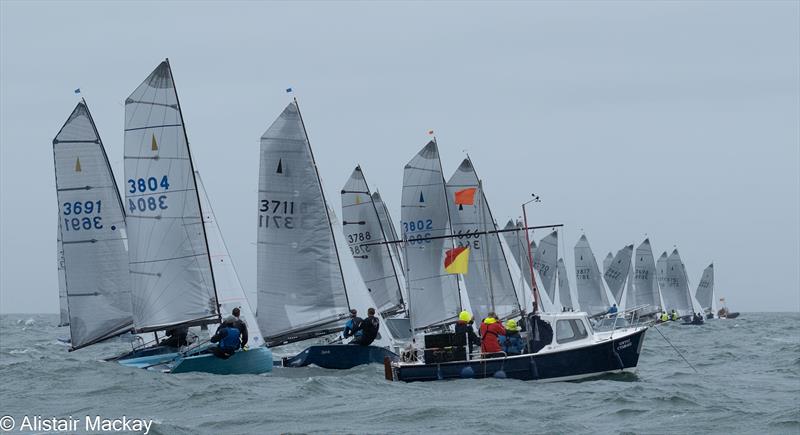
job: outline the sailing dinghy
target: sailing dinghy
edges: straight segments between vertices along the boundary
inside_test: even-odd
[[[591,316],[598,316],[606,313],[610,306],[602,278],[597,263],[586,236],[582,235],[574,248],[576,276],[576,283],[578,303],[582,311],[586,312]]]
[[[707,319],[712,319],[714,316],[713,304],[714,298],[714,268],[712,262],[704,271],[695,294],[696,299],[702,308]]]
[[[185,330],[189,327],[220,324],[222,313],[197,181],[180,106],[169,61],[165,59],[125,101],[125,170],[128,225],[129,266],[132,286],[134,328],[138,334],[153,332],[156,345],[146,347],[122,358],[122,362],[134,366],[175,372],[192,371],[227,374],[268,372],[272,367],[271,353],[265,347],[257,345],[249,351],[240,350],[227,360],[214,357],[209,353],[210,343],[199,343],[177,353],[159,345],[158,332]]]
[[[349,317],[352,299],[361,298],[359,307],[366,312],[366,289],[351,254],[344,254],[343,232],[327,202],[309,141],[296,100],[289,104],[261,137],[258,209],[258,322],[268,344],[272,348],[338,334]],[[283,367],[300,367],[312,364],[325,368],[346,369],[362,364],[382,363],[384,357],[395,358],[395,354],[380,346],[362,346],[338,344],[311,345],[298,354],[283,359]],[[396,289],[388,285],[379,300],[385,309],[392,309]]]
[[[640,312],[641,317],[647,316],[651,317],[661,312],[661,297],[660,293],[659,282],[656,277],[656,265],[649,239],[645,239],[636,249],[634,260],[632,283],[626,294],[626,307],[644,307]]]

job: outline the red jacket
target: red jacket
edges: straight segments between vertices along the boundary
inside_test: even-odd
[[[498,321],[487,324],[485,320],[480,326],[481,344],[481,351],[484,353],[503,352],[499,343],[498,338],[501,335],[505,335],[506,331],[502,324]]]

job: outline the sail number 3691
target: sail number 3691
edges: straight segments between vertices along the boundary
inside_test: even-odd
[[[102,216],[91,216],[77,217],[77,215],[88,215],[95,214],[99,215],[101,211],[102,203],[101,199],[96,201],[83,201],[67,202],[63,203],[63,207],[62,212],[64,216],[75,216],[73,217],[64,219],[64,227],[65,231],[74,231],[96,229],[103,229]]]

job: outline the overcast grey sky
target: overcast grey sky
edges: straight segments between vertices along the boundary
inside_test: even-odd
[[[54,217],[57,212],[51,140],[79,100],[72,90],[80,87],[96,121],[118,179],[122,181],[123,100],[165,56],[171,61],[197,169],[201,171],[218,219],[245,286],[255,288],[257,186],[259,137],[289,101],[284,88],[293,87],[300,102],[328,196],[339,211],[339,191],[357,162],[361,163],[370,186],[379,189],[398,222],[403,165],[426,143],[428,129],[436,130],[448,179],[468,150],[484,183],[493,213],[501,222],[521,214],[519,205],[534,191],[544,200],[530,211],[534,224],[565,223],[566,262],[573,267],[573,246],[584,229],[600,262],[605,253],[650,236],[657,255],[677,245],[687,266],[693,291],[706,264],[715,262],[717,292],[737,311],[800,310],[800,7],[798,1],[752,2],[491,2],[376,3],[44,2],[0,1],[0,312],[55,312],[58,305]]]

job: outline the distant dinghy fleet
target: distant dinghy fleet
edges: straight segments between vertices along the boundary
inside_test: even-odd
[[[655,261],[649,239],[607,255],[601,272],[585,234],[574,245],[575,293],[571,288],[566,263],[559,253],[559,224],[534,227],[514,220],[499,229],[472,160],[468,156],[447,181],[444,177],[436,138],[428,142],[404,168],[399,232],[380,193],[371,190],[363,169],[357,165],[341,189],[341,222],[328,204],[297,100],[291,101],[261,137],[257,219],[257,303],[252,308],[243,289],[193,158],[169,61],[165,59],[125,100],[124,199],[118,189],[105,149],[85,101],[81,99],[53,141],[59,216],[57,238],[60,326],[70,326],[70,351],[133,333],[132,350],[107,359],[129,367],[175,373],[195,371],[219,374],[266,373],[276,365],[295,367],[312,365],[343,370],[362,364],[382,363],[388,380],[420,381],[470,377],[507,377],[525,380],[570,380],[635,369],[647,329],[654,323],[681,318],[698,325],[698,316],[728,318],[738,315],[715,305],[713,264],[706,268],[694,294],[690,291],[686,269],[676,249]],[[482,349],[476,350],[467,333],[473,317],[480,322]],[[344,327],[355,332],[357,344],[344,344]],[[537,229],[548,232],[537,244],[530,236]],[[362,321],[355,313],[363,315],[369,306],[377,315]],[[305,345],[300,353],[290,352],[294,343]],[[273,350],[285,355],[273,362]],[[488,345],[503,342],[499,351]]]

